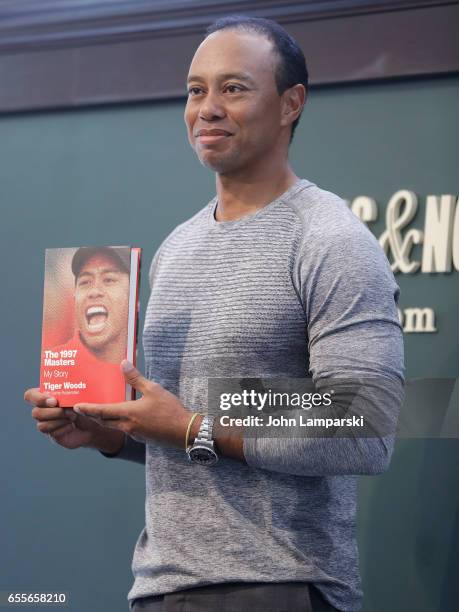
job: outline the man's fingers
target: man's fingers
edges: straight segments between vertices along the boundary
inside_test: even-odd
[[[45,421],[57,419],[62,418],[66,418],[70,420],[76,420],[77,416],[73,411],[69,410],[68,411],[61,408],[47,408],[35,407],[31,413],[32,417],[40,421]]]
[[[30,388],[25,391],[24,396],[24,400],[29,402],[32,403],[46,399],[46,396],[40,392],[38,388]]]
[[[60,428],[64,426],[73,426],[71,422],[67,419],[57,419],[52,421],[41,421],[37,422],[37,428],[40,432],[45,433],[49,433],[57,431]]]
[[[24,394],[24,400],[30,403],[35,406],[48,407],[58,406],[58,402],[55,398],[51,397],[47,394],[41,393],[38,388],[32,388],[27,390]]]
[[[97,404],[76,404],[74,407],[74,411],[81,415],[95,418],[104,421],[110,419],[114,420],[125,419],[129,417],[128,409],[125,403],[121,403],[117,404],[105,404],[101,405]],[[134,402],[128,402],[132,404]]]
[[[139,370],[132,365],[128,360],[123,360],[121,363],[121,369],[124,375],[126,382],[139,392],[145,394],[148,390],[151,385],[151,381],[144,377]]]
[[[106,428],[117,429],[121,431],[125,431],[126,426],[128,422],[124,419],[105,419],[102,421],[98,421],[102,426]]]
[[[74,429],[74,425],[72,423],[61,427],[53,431],[51,435],[56,438],[58,438],[63,435],[69,433]]]

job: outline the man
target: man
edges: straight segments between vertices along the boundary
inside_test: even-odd
[[[122,365],[127,381],[144,395],[137,401],[114,405],[75,405],[77,430],[68,432],[57,407],[32,410],[43,431],[58,423],[52,433],[59,443],[71,443],[81,426],[93,427],[88,445],[108,454],[146,464],[147,473],[146,525],[137,542],[133,563],[135,582],[128,596],[133,610],[234,610],[273,611],[360,610],[362,601],[355,534],[356,474],[379,474],[389,466],[393,435],[368,438],[247,438],[196,413],[216,413],[206,398],[208,378],[305,377],[309,371],[319,389],[331,378],[372,376],[392,381],[392,412],[397,413],[402,395],[403,357],[402,337],[395,306],[398,290],[387,262],[375,239],[338,197],[295,175],[288,161],[288,147],[303,108],[308,82],[302,51],[281,27],[263,19],[227,18],[216,23],[195,54],[190,67],[185,118],[190,142],[202,163],[216,172],[217,197],[188,221],[174,230],[157,251],[150,272],[151,292],[144,329],[146,379],[126,361]],[[25,397],[38,406],[56,405],[31,389]],[[99,420],[89,424],[88,415]]]

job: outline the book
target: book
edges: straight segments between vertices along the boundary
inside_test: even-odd
[[[135,399],[135,390],[126,383],[120,368],[121,361],[126,358],[135,365],[138,325],[141,248],[126,246],[85,246],[73,248],[46,248],[45,264],[40,380],[40,390],[50,394],[58,400],[60,407],[70,408],[77,403],[115,403]]]

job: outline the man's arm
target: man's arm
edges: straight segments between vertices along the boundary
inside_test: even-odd
[[[343,227],[337,226],[322,239],[319,234],[306,236],[295,263],[292,278],[304,309],[307,322],[311,375],[317,391],[325,391],[337,381],[361,382],[364,393],[358,395],[352,407],[354,415],[360,406],[365,415],[376,415],[376,422],[391,423],[391,428],[377,428],[374,437],[359,437],[359,432],[353,437],[298,437],[294,438],[230,437],[218,427],[215,437],[217,448],[221,453],[246,462],[253,467],[306,476],[377,474],[387,470],[394,445],[396,420],[403,400],[403,375],[404,369],[402,332],[396,309],[399,290],[384,254],[373,236],[357,219],[344,217]]]
[[[96,441],[94,447],[103,455],[108,458],[117,458],[135,462],[141,464],[145,464],[145,443],[135,440],[125,433],[113,430],[118,435],[116,439],[112,441],[104,440]]]

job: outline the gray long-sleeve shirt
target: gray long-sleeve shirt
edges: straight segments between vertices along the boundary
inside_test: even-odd
[[[303,179],[278,198],[254,214],[232,222],[215,221],[216,199],[172,232],[155,255],[150,272],[151,291],[143,337],[147,375],[176,394],[190,411],[207,412],[207,382],[209,377],[311,377],[318,387],[332,377],[350,378],[376,376],[391,382],[390,405],[383,408],[397,415],[403,396],[403,342],[396,310],[398,289],[387,261],[375,238],[347,207],[343,200]],[[137,541],[132,567],[135,579],[128,600],[208,584],[238,581],[313,581],[327,600],[339,610],[360,611],[362,597],[355,530],[357,474],[380,474],[389,464],[394,436],[363,438],[244,438],[246,465],[224,457],[212,469],[187,463],[185,451],[127,437],[118,457],[146,464],[146,524]]]

